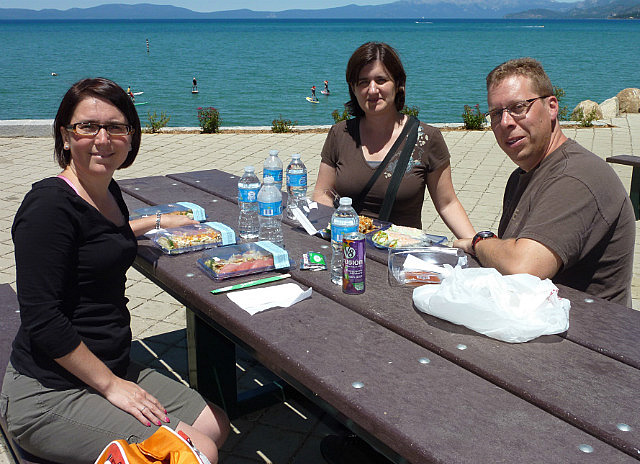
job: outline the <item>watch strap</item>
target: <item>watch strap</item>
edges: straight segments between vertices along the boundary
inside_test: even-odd
[[[471,245],[472,247],[473,252],[475,253],[475,248],[477,243],[483,240],[491,238],[497,238],[497,237],[493,232],[489,231],[480,231],[473,237]]]

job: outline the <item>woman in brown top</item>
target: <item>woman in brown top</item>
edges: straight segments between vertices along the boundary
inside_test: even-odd
[[[395,50],[385,43],[369,42],[359,47],[352,55],[347,65],[346,76],[351,99],[346,105],[349,112],[355,118],[340,122],[331,128],[322,151],[322,159],[313,196],[314,201],[331,206],[334,200],[332,191],[342,196],[357,198],[379,165],[399,137],[410,118],[399,112],[404,107],[406,74]],[[426,187],[440,216],[456,237],[473,237],[475,233],[466,213],[455,193],[452,183],[448,149],[439,130],[421,122],[418,127],[418,137],[399,187],[389,219],[394,224],[421,228],[421,211]],[[403,140],[380,176],[362,201],[360,214],[377,218],[388,186],[404,144]]]

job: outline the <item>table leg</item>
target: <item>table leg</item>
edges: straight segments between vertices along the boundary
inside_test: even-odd
[[[190,385],[209,400],[222,407],[231,419],[272,405],[286,400],[285,386],[275,382],[238,394],[236,372],[236,357],[235,344],[218,330],[212,327],[187,308],[187,334],[189,381]]]
[[[636,220],[640,220],[640,168],[636,167],[633,167],[630,191],[630,196],[634,210]]]

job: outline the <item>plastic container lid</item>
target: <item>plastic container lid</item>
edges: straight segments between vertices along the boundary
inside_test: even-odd
[[[215,280],[220,280],[228,278],[280,269],[287,269],[293,265],[288,255],[287,251],[268,241],[260,241],[205,250],[201,258],[197,260],[198,265],[202,271]]]
[[[178,254],[193,251],[202,250],[216,246],[234,244],[236,243],[235,231],[223,223],[215,222],[202,223],[187,225],[175,228],[163,229],[156,232],[153,238],[153,242],[167,254]]]
[[[247,165],[244,169],[245,172],[254,172],[255,170],[254,166],[250,165],[248,167]]]
[[[465,253],[460,249],[436,246],[399,250],[389,249],[388,262],[388,281],[393,286],[416,286],[426,284],[439,284],[448,272],[445,268],[445,264],[455,267],[457,265],[465,269],[468,265]]]
[[[302,156],[298,153],[294,153],[293,155],[292,153],[292,159],[300,159],[301,157]]]
[[[269,155],[276,156],[278,156],[279,152],[279,151],[274,149],[269,151]]]
[[[266,184],[273,184],[274,182],[274,180],[272,176],[265,176],[263,180],[263,183]]]
[[[352,199],[349,197],[341,197],[340,200],[340,205],[343,206],[343,205],[350,206],[352,205]]]
[[[163,214],[174,214],[185,215],[188,217],[197,221],[202,221],[206,220],[206,213],[203,207],[196,204],[188,202],[178,202],[176,203],[165,204],[145,207],[137,209],[131,212],[129,219],[132,220],[143,217],[154,216],[158,213]]]

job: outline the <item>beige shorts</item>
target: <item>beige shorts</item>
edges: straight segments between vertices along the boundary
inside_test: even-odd
[[[6,417],[9,430],[21,447],[33,454],[57,462],[64,463],[92,464],[110,441],[117,439],[126,439],[129,443],[139,442],[149,437],[158,427],[154,425],[148,428],[132,416],[116,407],[99,394],[83,388],[56,390],[44,387],[36,380],[19,373],[9,364],[3,383],[0,401],[0,413]],[[132,362],[125,378],[136,383],[156,398],[167,411],[170,422],[163,425],[175,428],[180,421],[192,425],[207,404],[200,394],[163,374]]]

